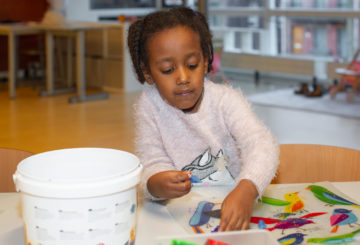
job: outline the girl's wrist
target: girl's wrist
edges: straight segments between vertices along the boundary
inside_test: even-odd
[[[242,191],[243,192],[247,192],[247,193],[254,201],[258,196],[259,194],[255,185],[252,181],[247,179],[244,179],[239,182],[239,183],[235,188]]]

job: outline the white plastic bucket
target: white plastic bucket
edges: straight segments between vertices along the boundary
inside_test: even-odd
[[[137,202],[136,187],[139,182],[142,168],[137,157],[129,153],[119,150],[99,148],[75,148],[51,151],[34,155],[25,159],[19,163],[16,172],[13,176],[17,191],[21,191],[22,209],[25,231],[26,245],[61,245],[66,244],[73,245],[112,245],[133,244],[135,239],[136,212]]]

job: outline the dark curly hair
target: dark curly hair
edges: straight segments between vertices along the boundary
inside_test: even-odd
[[[127,41],[134,68],[138,78],[139,82],[143,84],[146,80],[142,71],[142,67],[150,71],[148,64],[148,57],[146,47],[147,41],[155,34],[166,29],[178,26],[185,26],[190,28],[199,35],[202,52],[203,56],[208,59],[208,72],[212,70],[213,53],[212,36],[205,16],[201,13],[185,7],[180,7],[167,10],[154,12],[132,23],[129,28]]]

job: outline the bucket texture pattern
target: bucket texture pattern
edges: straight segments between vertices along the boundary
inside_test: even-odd
[[[134,244],[136,224],[137,192],[136,188],[139,181],[142,168],[137,158],[132,154],[118,150],[98,148],[76,148],[53,151],[34,155],[20,162],[14,177],[17,190],[21,192],[22,208],[22,214],[25,229],[26,245],[58,245],[62,244],[91,245],[127,245]]]

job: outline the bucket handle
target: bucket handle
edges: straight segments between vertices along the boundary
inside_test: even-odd
[[[18,175],[17,172],[14,174],[13,175],[13,181],[15,185],[16,188],[16,192],[20,192],[20,191],[17,184]]]

